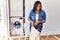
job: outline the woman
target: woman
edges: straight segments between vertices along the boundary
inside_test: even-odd
[[[46,15],[44,10],[42,10],[42,5],[40,1],[36,1],[34,4],[34,6],[29,15],[30,28],[31,31],[30,40],[40,40],[40,36],[42,29],[43,23],[45,23],[46,19]]]

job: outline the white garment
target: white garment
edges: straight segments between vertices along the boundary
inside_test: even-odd
[[[33,27],[31,29],[30,40],[40,40],[40,32]],[[38,21],[39,14],[36,14],[36,21]]]
[[[40,32],[33,27],[32,27],[30,36],[30,40],[40,40]]]
[[[39,14],[36,14],[36,21],[38,21]]]

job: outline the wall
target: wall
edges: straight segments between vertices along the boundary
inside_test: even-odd
[[[1,36],[0,40],[7,40],[7,21],[6,10],[6,6],[7,0],[0,0],[0,4],[1,14],[1,18],[2,20],[0,22],[0,38]]]

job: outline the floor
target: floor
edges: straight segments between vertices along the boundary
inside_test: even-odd
[[[41,36],[41,40],[60,40],[60,35],[51,35],[49,36]],[[28,37],[25,39],[25,37],[21,37],[23,38],[12,38],[8,40],[30,40],[29,39],[29,37]]]

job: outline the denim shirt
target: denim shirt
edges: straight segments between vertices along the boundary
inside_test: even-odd
[[[46,18],[46,14],[44,10],[40,10],[39,14],[38,21],[43,20],[45,24]],[[34,22],[36,22],[36,18],[34,17],[36,17],[36,13],[34,12],[32,11],[34,10],[31,10],[28,18],[32,20]],[[43,24],[41,24],[43,23],[39,24],[36,26],[34,27],[40,32],[41,32]],[[30,22],[30,24],[30,30],[31,32],[31,28],[32,26]]]

